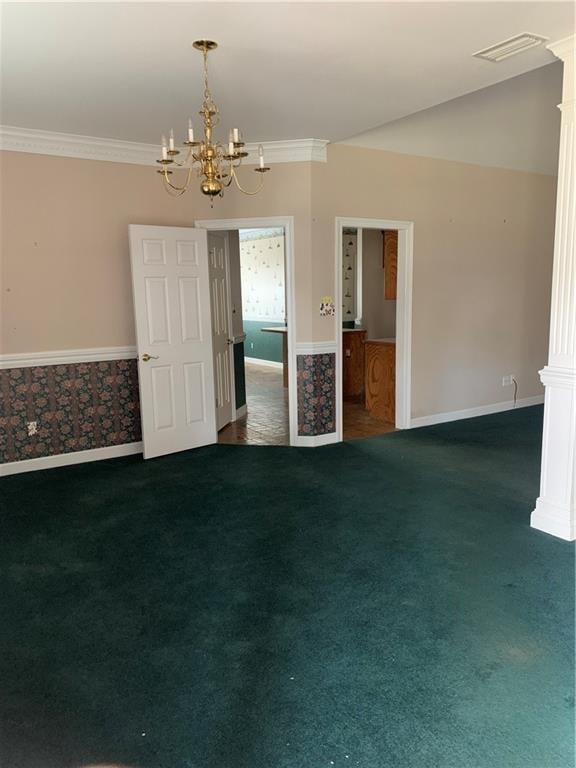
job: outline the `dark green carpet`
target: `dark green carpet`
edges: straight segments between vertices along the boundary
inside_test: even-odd
[[[529,529],[529,515],[538,492],[541,411],[540,407],[314,450],[218,446],[144,463],[137,457],[12,477],[2,481],[0,620],[1,768],[61,768],[95,762],[116,762],[142,768],[488,768],[565,768],[572,767],[574,546]]]

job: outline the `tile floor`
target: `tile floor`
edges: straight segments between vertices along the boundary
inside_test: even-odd
[[[396,430],[394,424],[383,422],[373,417],[364,407],[362,403],[344,401],[344,440],[349,440],[374,436],[394,431]]]
[[[246,379],[248,412],[246,416],[230,424],[219,432],[219,443],[234,444],[279,445],[289,445],[288,397],[287,390],[282,385],[282,370],[250,363],[246,363]],[[394,425],[385,423],[373,418],[360,403],[344,402],[344,439],[348,440],[367,437],[394,431]]]
[[[248,411],[247,415],[223,428],[219,434],[219,443],[236,444],[281,445],[289,445],[288,390],[282,386],[282,370],[246,362],[245,368]]]

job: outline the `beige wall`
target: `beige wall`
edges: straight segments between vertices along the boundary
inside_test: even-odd
[[[1,181],[2,319],[0,354],[135,345],[128,240],[128,224],[191,226],[196,219],[268,216],[294,216],[297,283],[297,338],[310,339],[309,317],[305,316],[310,302],[311,279],[310,270],[310,163],[278,164],[266,178],[264,192],[251,198],[232,190],[211,209],[208,200],[195,190],[175,199],[166,193],[153,169],[142,166],[18,153],[1,152]],[[255,175],[248,168],[241,171],[242,183],[257,185]]]
[[[385,278],[383,264],[383,236],[381,230],[371,229],[362,229],[362,324],[367,332],[367,338],[390,338],[395,336],[395,327],[396,301],[384,299]]]
[[[521,398],[543,393],[536,371],[545,365],[548,339],[556,177],[451,162],[331,144],[326,164],[314,163],[312,173],[313,215],[314,292],[318,295],[334,293],[334,216],[363,217],[414,221],[413,334],[412,363],[412,417],[501,402],[511,397],[511,391],[501,387],[502,375],[516,374]],[[314,332],[316,340],[334,339],[335,327],[331,319],[314,317]]]
[[[414,417],[498,402],[511,396],[500,384],[503,374],[518,376],[521,397],[542,393],[536,372],[546,363],[556,181],[554,177],[395,154],[334,144],[328,148],[328,163],[278,164],[267,177],[264,192],[252,198],[231,190],[210,209],[209,202],[196,191],[175,199],[167,195],[153,169],[133,165],[1,152],[2,236],[2,353],[19,353],[134,344],[127,224],[191,225],[197,219],[293,215],[295,219],[296,321],[297,341],[332,340],[337,336],[333,318],[319,317],[319,298],[335,293],[334,217],[341,216],[409,220],[415,222],[412,375]],[[244,169],[242,178],[252,181],[250,169]]]

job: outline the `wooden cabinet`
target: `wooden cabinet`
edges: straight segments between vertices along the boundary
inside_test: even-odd
[[[385,230],[383,233],[383,256],[384,278],[384,298],[388,300],[395,300],[397,296],[397,272],[398,232],[394,230]]]
[[[347,399],[361,399],[364,392],[364,370],[365,366],[364,345],[366,332],[363,330],[344,330],[342,334],[342,340],[343,348],[342,352],[343,366],[343,397]]]
[[[365,344],[365,406],[372,416],[384,422],[395,423],[395,358],[396,346],[394,340],[367,340]]]

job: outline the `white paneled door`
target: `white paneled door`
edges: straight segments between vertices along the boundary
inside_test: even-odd
[[[131,225],[129,229],[138,356],[144,459],[214,443],[217,438],[215,410],[214,379],[207,235],[204,229]]]
[[[218,431],[231,422],[233,413],[232,396],[232,366],[233,342],[231,330],[228,247],[227,232],[208,232],[208,248],[212,319],[213,347],[216,402],[216,417]]]

